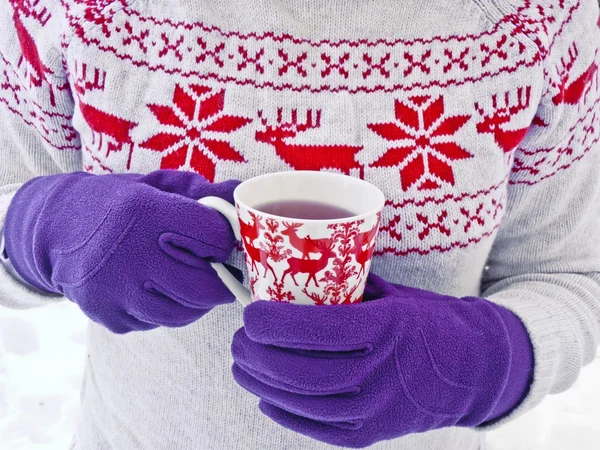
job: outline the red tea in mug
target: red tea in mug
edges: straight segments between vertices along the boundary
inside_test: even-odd
[[[347,218],[357,215],[349,210],[332,205],[312,201],[292,200],[287,201],[280,201],[265,203],[254,208],[265,213],[287,218],[309,220],[333,220]]]

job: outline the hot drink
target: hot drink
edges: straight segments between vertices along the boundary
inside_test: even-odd
[[[333,220],[347,218],[357,215],[355,213],[337,206],[312,201],[293,200],[289,201],[279,201],[267,203],[257,206],[256,209],[265,213],[287,218],[309,220]]]
[[[362,299],[376,240],[382,210],[385,205],[385,196],[377,187],[361,179],[336,173],[298,170],[264,174],[244,181],[234,191],[235,206],[220,197],[203,197],[199,202],[222,213],[229,223],[244,252],[250,289],[246,288],[222,263],[210,263],[223,282],[244,306],[256,300],[282,301],[308,305],[332,305],[358,303]]]

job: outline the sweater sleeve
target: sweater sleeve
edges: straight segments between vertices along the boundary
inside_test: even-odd
[[[80,170],[81,166],[80,139],[72,125],[73,100],[64,68],[61,48],[64,13],[60,2],[52,0],[40,0],[36,2],[24,2],[13,0],[0,0],[0,28],[2,36],[0,40],[0,131],[0,230],[2,230],[7,210],[14,194],[25,181],[37,176]],[[4,264],[0,264],[0,305],[16,308],[39,306],[57,300],[57,297],[41,295],[11,275]]]
[[[600,340],[600,73],[600,20],[597,0],[582,0],[571,21],[563,25],[547,51],[544,59],[546,86],[536,117],[527,135],[515,152],[509,181],[507,207],[489,258],[482,282],[482,296],[513,311],[526,325],[533,345],[535,362],[533,381],[527,397],[509,417],[493,425],[497,426],[536,406],[548,394],[564,391],[574,383],[582,367],[593,360]]]

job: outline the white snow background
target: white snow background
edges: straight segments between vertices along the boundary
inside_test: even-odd
[[[75,306],[65,301],[51,306],[25,311],[16,311],[0,308],[0,450],[67,450],[71,439],[77,413],[79,393],[85,354],[85,330],[86,320]],[[565,393],[548,397],[542,405],[508,425],[488,435],[488,450],[598,450],[600,446],[600,352],[597,360],[583,370],[575,386]]]

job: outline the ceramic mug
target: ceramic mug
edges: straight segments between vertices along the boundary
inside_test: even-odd
[[[328,304],[346,304],[359,302],[362,298],[374,249],[385,197],[377,187],[363,180],[335,173],[308,171],[293,171],[266,174],[244,181],[234,191],[235,206],[217,197],[204,197],[199,202],[220,212],[228,219],[238,240],[242,242],[249,278],[250,292],[221,264],[212,263],[220,278],[243,305],[259,299],[317,305]],[[329,205],[348,211],[348,217],[336,219],[298,219],[279,216],[261,211],[257,207],[271,203],[283,204],[287,202],[308,202]]]

